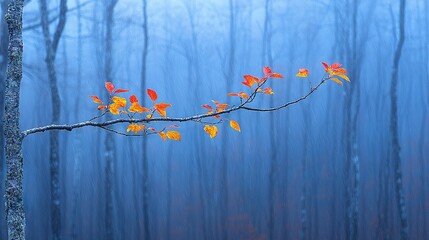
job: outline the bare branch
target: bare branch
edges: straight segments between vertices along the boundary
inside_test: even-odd
[[[54,130],[61,130],[72,131],[72,130],[89,126],[96,127],[122,135],[127,136],[136,136],[134,135],[121,133],[106,127],[122,123],[141,123],[164,122],[183,122],[194,121],[203,123],[202,119],[230,113],[240,110],[256,111],[263,112],[267,112],[276,111],[281,109],[298,103],[304,100],[314,93],[317,89],[329,79],[329,77],[325,77],[313,88],[311,88],[309,92],[303,96],[299,98],[276,107],[268,108],[256,108],[248,107],[247,104],[251,103],[255,97],[257,93],[257,87],[254,91],[249,97],[248,99],[238,106],[227,109],[221,112],[206,114],[196,115],[187,117],[179,118],[172,118],[168,117],[158,118],[132,119],[117,119],[109,121],[103,122],[98,122],[88,121],[72,124],[55,125],[55,124],[46,126],[29,129],[22,132],[23,137],[36,133]],[[144,134],[149,136],[149,133]],[[262,83],[259,88],[264,84]],[[138,136],[143,136],[141,135],[135,135]]]

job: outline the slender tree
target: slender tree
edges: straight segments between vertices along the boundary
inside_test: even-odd
[[[55,68],[55,59],[60,39],[63,32],[66,21],[67,5],[67,0],[60,0],[59,19],[52,39],[50,33],[48,15],[48,8],[46,0],[40,0],[41,27],[42,27],[46,53],[45,60],[48,72],[51,93],[52,113],[52,123],[59,123],[61,111],[61,101],[59,93],[57,76]],[[54,240],[61,239],[61,197],[59,171],[60,164],[59,155],[59,139],[58,132],[50,132],[50,152],[49,156],[50,162],[51,186],[51,226]]]
[[[115,148],[115,141],[112,133],[108,132],[105,137],[105,153],[104,157],[105,161],[105,198],[106,202],[105,209],[105,239],[110,240],[114,238],[113,219],[113,178],[113,162],[115,158],[116,149]],[[113,82],[113,75],[112,71],[113,61],[112,51],[113,45],[113,37],[114,11],[118,0],[105,0],[105,34],[104,38],[105,42],[104,49],[104,77],[106,82]],[[111,120],[111,116],[107,115],[106,119],[107,121]]]
[[[401,239],[409,239],[408,226],[408,220],[403,187],[402,164],[400,153],[400,145],[398,131],[398,110],[397,95],[398,77],[399,65],[403,46],[405,39],[405,14],[406,0],[400,0],[399,5],[399,38],[396,47],[392,67],[390,98],[391,109],[390,116],[390,143],[391,147],[390,160],[394,169],[394,181],[396,196],[396,202],[400,220],[401,232]]]

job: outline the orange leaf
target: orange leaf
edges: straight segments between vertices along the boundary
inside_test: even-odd
[[[347,74],[347,70],[343,68],[338,68],[333,70],[334,75],[337,74]]]
[[[238,93],[228,93],[227,96],[239,96]]]
[[[207,125],[204,126],[204,131],[210,135],[210,139],[211,138],[217,137],[216,136],[218,132],[218,130],[216,126],[212,125],[213,126]]]
[[[157,94],[154,90],[148,89],[147,88],[147,93],[152,101],[156,101],[158,97]]]
[[[100,104],[104,103],[97,97],[99,96],[90,96],[93,100],[94,103]]]
[[[166,117],[166,110],[164,110],[168,107],[172,106],[171,104],[163,103],[158,103],[160,104],[155,104],[154,107],[157,112],[163,117]]]
[[[343,85],[343,83],[337,78],[332,78],[331,76],[330,80],[332,80],[337,83],[341,85]]]
[[[112,101],[116,104],[118,108],[122,108],[126,107],[126,99],[121,97],[114,96],[112,99]]]
[[[263,92],[264,90],[264,94],[270,94],[271,95],[275,93],[272,91],[272,88],[264,88]]]
[[[134,95],[131,95],[129,99],[131,103],[137,103],[138,102],[138,98]]]
[[[134,102],[132,105],[128,110],[131,112],[143,113],[144,112],[150,112],[150,109],[143,107],[137,102]]]
[[[306,77],[308,76],[309,70],[305,68],[300,68],[298,73],[295,75],[298,77]]]
[[[140,131],[145,130],[143,129],[147,126],[143,125],[135,124],[130,124],[127,129],[126,131],[128,132],[131,131],[135,133],[136,134]]]
[[[111,93],[113,92],[111,91],[113,91],[115,87],[114,86],[111,82],[105,82],[105,86],[108,92]]]
[[[284,78],[283,75],[282,75],[278,73],[273,73],[273,75],[272,73],[270,77],[273,78]]]
[[[169,139],[174,140],[180,141],[181,137],[179,132],[177,131],[167,131],[167,133],[166,134]]]
[[[272,74],[272,72],[270,68],[271,67],[265,66],[263,69],[263,74],[264,72],[265,76],[268,76]]]
[[[129,92],[129,90],[123,89],[118,89],[114,91],[115,95],[117,93],[122,93]]]
[[[119,114],[118,106],[114,103],[113,103],[109,105],[108,108],[111,113],[115,115]]]
[[[106,109],[106,106],[104,105],[100,105],[99,107],[98,105],[98,110],[102,110]]]
[[[234,120],[230,120],[230,127],[239,132],[241,132],[240,125]]]
[[[239,92],[238,94],[241,98],[248,99],[249,98],[247,94],[243,92]]]
[[[163,132],[159,132],[158,134],[165,142],[167,138],[167,137],[165,133]]]

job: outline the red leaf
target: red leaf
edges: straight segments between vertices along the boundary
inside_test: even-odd
[[[264,72],[265,76],[268,76],[272,74],[272,72],[270,68],[271,67],[265,66],[263,69],[263,74]]]
[[[147,89],[147,93],[152,101],[156,101],[158,96],[157,97],[157,93],[153,90],[149,89]]]
[[[114,86],[111,82],[105,82],[105,86],[109,93],[113,93],[111,92],[113,91],[115,87]]]
[[[327,63],[323,62],[322,61],[322,65],[324,66],[326,72],[328,72],[329,67]]]
[[[122,93],[129,92],[129,90],[123,89],[118,89],[113,92],[115,93]]]
[[[331,64],[330,68],[335,69],[341,67],[341,64],[337,63],[333,63],[335,64]]]
[[[138,98],[134,95],[131,95],[130,98],[129,97],[131,103],[135,103],[138,102]]]

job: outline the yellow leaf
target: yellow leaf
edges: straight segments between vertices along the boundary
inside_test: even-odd
[[[295,75],[298,77],[306,77],[308,76],[309,70],[305,68],[300,68],[298,73]]]
[[[330,79],[337,83],[341,85],[343,85],[343,83],[337,78],[333,78],[331,77]]]
[[[158,134],[165,142],[167,137],[166,134],[164,132],[159,132]]]
[[[112,101],[116,104],[118,108],[122,108],[126,107],[126,99],[121,97],[114,96],[112,99]]]
[[[234,120],[230,120],[230,127],[239,132],[241,132],[240,125]]]
[[[111,113],[116,115],[119,114],[119,111],[117,106],[116,103],[111,103],[113,104],[110,104],[108,108]]]
[[[218,132],[218,130],[216,126],[212,125],[213,126],[207,125],[205,125],[204,130],[204,131],[210,135],[210,139],[211,138],[217,137],[216,136]]]
[[[348,78],[349,77],[343,74],[335,74],[335,75],[344,79],[350,82],[350,79]]]
[[[179,132],[177,131],[170,130],[172,131],[167,131],[167,133],[166,134],[169,139],[174,140],[180,141],[181,137]]]

